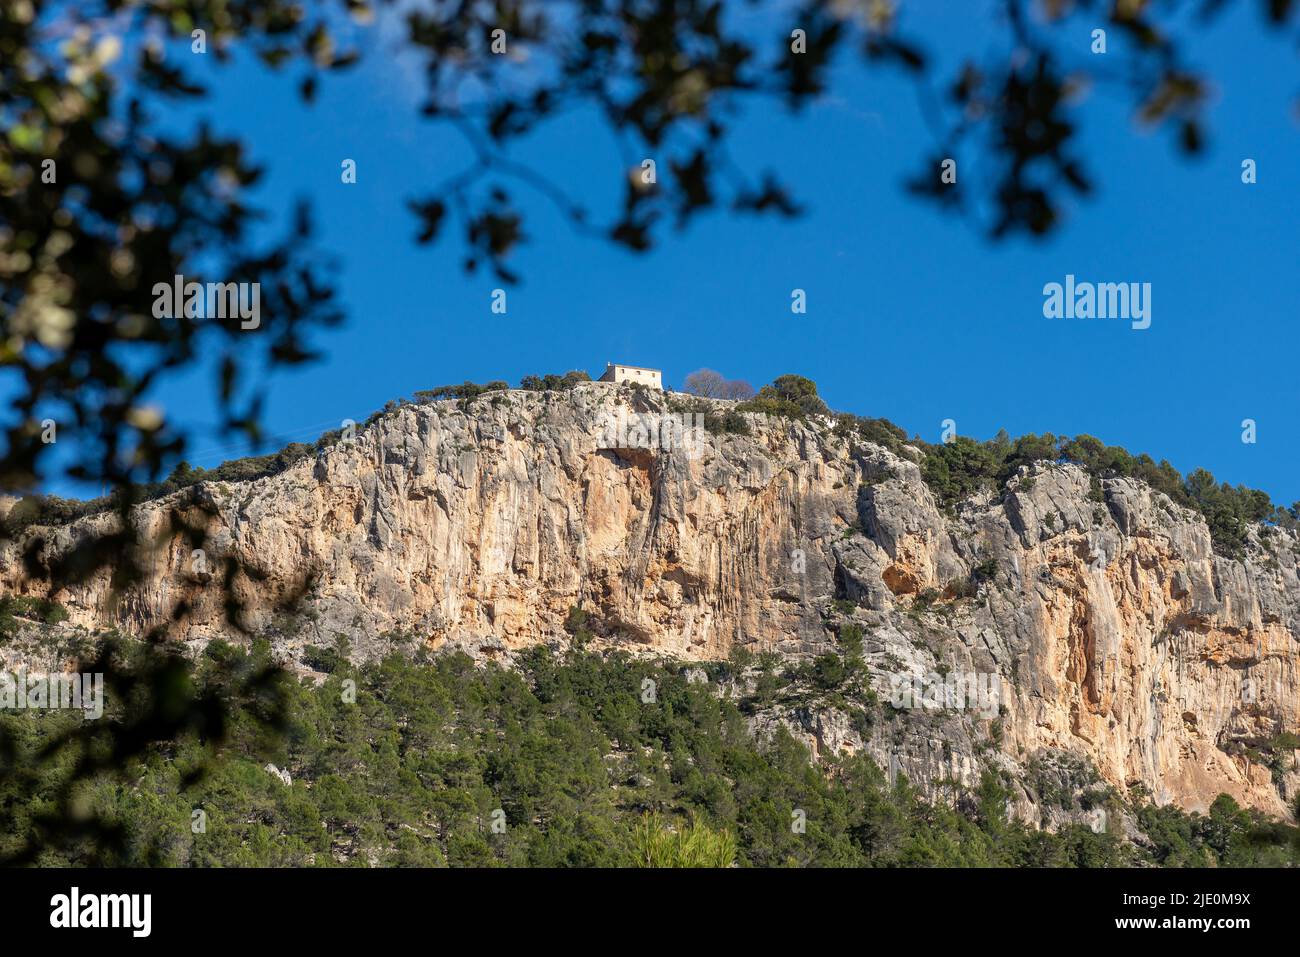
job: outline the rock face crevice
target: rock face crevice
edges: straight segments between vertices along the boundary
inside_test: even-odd
[[[1221,792],[1273,813],[1282,814],[1298,787],[1294,756],[1270,752],[1269,743],[1300,728],[1300,585],[1294,532],[1254,529],[1243,561],[1216,556],[1203,519],[1132,479],[1102,480],[1100,501],[1087,473],[1070,465],[1045,466],[1013,478],[1004,493],[966,501],[955,518],[942,513],[912,458],[835,434],[830,422],[746,417],[750,434],[693,434],[686,443],[610,442],[609,417],[633,416],[654,435],[672,400],[656,393],[594,382],[565,393],[497,392],[472,402],[401,406],[333,447],[274,476],[247,483],[205,483],[135,509],[132,519],[148,574],[121,594],[114,594],[110,570],[57,590],[43,573],[87,536],[114,531],[116,516],[91,516],[61,527],[34,529],[0,549],[0,586],[8,593],[49,595],[68,607],[77,623],[143,632],[166,623],[182,601],[189,610],[172,634],[198,642],[231,631],[219,585],[230,557],[249,570],[234,579],[249,630],[271,632],[286,650],[346,635],[360,656],[391,650],[383,636],[402,631],[433,647],[504,655],[542,641],[568,640],[564,625],[572,607],[587,611],[600,643],[689,660],[726,658],[737,648],[810,656],[835,648],[832,620],[861,627],[871,683],[885,700],[901,678],[934,674],[988,676],[1002,691],[996,709],[915,709],[865,729],[823,710],[783,721],[819,751],[863,750],[939,798],[945,780],[972,785],[990,768],[1025,782],[1048,754],[1084,761],[1121,794],[1140,786],[1157,800],[1201,810]],[[204,528],[203,568],[196,568],[193,543],[177,525],[176,515]],[[303,614],[289,625],[277,613],[282,600],[304,589]],[[1053,816],[1026,784],[1022,812],[1049,822]]]

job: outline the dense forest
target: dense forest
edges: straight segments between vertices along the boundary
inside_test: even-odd
[[[243,648],[217,640],[182,671],[194,694],[225,698],[231,716],[219,740],[188,732],[78,782],[70,797],[60,789],[98,739],[60,748],[60,735],[83,718],[67,711],[0,711],[0,859],[14,859],[33,836],[41,846],[34,863],[189,866],[961,866],[1270,865],[1300,863],[1300,828],[1265,820],[1221,796],[1205,816],[1144,804],[1124,808],[1110,790],[1093,795],[1111,810],[1105,831],[1074,824],[1049,834],[1008,819],[1008,783],[986,773],[977,788],[928,804],[902,776],[893,782],[865,755],[820,764],[786,731],[756,736],[747,717],[774,697],[802,687],[831,692],[844,678],[829,666],[784,666],[774,656],[689,667],[581,650],[531,649],[512,667],[476,665],[462,654],[432,655],[395,635],[392,655],[360,668],[348,663],[345,646],[309,649],[315,678],[295,678],[273,666],[265,640]],[[51,840],[42,830],[63,799],[117,836],[65,832]],[[130,727],[133,704],[111,701],[100,723],[106,747]],[[150,651],[140,643],[109,637],[124,670]],[[866,710],[860,721],[889,720],[888,705],[857,697],[846,706]],[[1119,834],[1126,813],[1146,835],[1135,843]],[[741,670],[758,667],[758,681],[734,682]],[[269,670],[271,684],[243,680]],[[67,647],[85,659],[92,649]]]

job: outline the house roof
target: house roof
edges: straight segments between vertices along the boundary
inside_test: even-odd
[[[646,367],[641,367],[630,365],[623,363],[607,363],[607,368],[618,368],[661,373],[663,370]]]

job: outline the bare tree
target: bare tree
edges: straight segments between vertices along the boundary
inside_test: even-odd
[[[684,381],[684,392],[704,397],[733,400],[743,400],[752,398],[758,393],[746,380],[728,380],[715,370],[703,368],[689,374]]]
[[[729,384],[725,378],[715,370],[704,368],[695,371],[687,375],[684,381],[684,392],[708,398],[727,398],[726,391]]]
[[[748,382],[744,380],[728,380],[725,384],[723,398],[733,400],[746,400],[754,397],[757,393],[753,386]]]

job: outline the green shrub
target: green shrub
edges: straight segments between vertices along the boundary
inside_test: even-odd
[[[571,389],[579,383],[591,381],[590,375],[583,370],[573,370],[561,375],[549,374],[542,376],[531,375],[523,377],[520,381],[520,389],[532,391],[566,391]]]
[[[813,682],[819,687],[825,690],[831,690],[839,687],[848,676],[848,671],[843,660],[836,654],[824,654],[816,657],[813,661],[811,675]]]
[[[728,830],[714,831],[698,820],[693,820],[688,827],[671,827],[658,815],[646,814],[636,826],[633,835],[632,859],[634,866],[653,868],[725,868],[735,866],[737,848],[735,839]]]
[[[566,632],[571,635],[575,646],[580,647],[584,646],[595,636],[593,631],[587,627],[588,613],[577,606],[571,606],[563,626]]]
[[[415,396],[419,402],[430,402],[448,399],[470,400],[486,392],[501,391],[510,389],[508,383],[498,380],[482,385],[467,380],[459,385],[447,385],[428,390],[416,391]]]
[[[65,606],[51,600],[30,596],[0,596],[0,637],[9,638],[15,634],[19,626],[17,619],[21,618],[49,625],[55,625],[69,620],[70,614]]]
[[[309,645],[304,648],[301,659],[304,664],[316,671],[331,674],[336,673],[343,661],[343,657],[337,649]]]
[[[809,415],[827,415],[830,411],[823,400],[818,397],[816,383],[802,376],[787,374],[779,377],[770,384],[761,388],[755,398],[739,403],[736,407],[737,411],[758,413],[795,418],[804,418]]]

